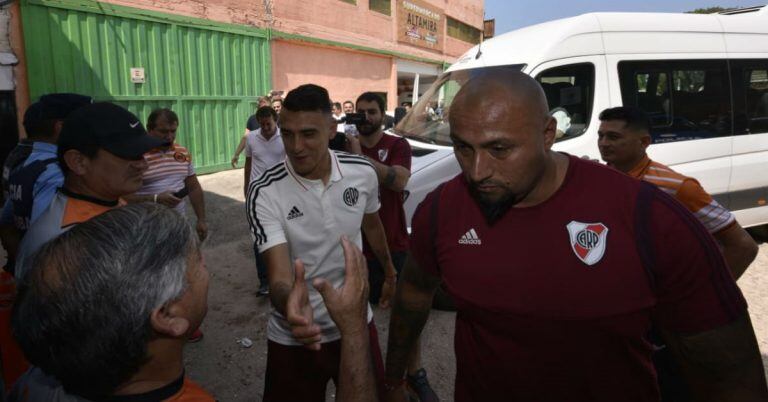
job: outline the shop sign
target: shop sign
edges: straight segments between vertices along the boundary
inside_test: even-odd
[[[398,41],[425,48],[442,51],[443,36],[445,27],[445,17],[443,11],[436,8],[420,0],[398,0],[396,13],[397,17]]]

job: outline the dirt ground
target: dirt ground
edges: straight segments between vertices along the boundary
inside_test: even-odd
[[[266,364],[266,324],[270,307],[268,299],[256,296],[258,282],[244,210],[242,188],[242,169],[199,177],[205,192],[211,237],[204,246],[207,265],[211,274],[208,315],[202,327],[205,335],[203,341],[186,347],[185,358],[188,374],[223,402],[236,401],[261,401],[263,389],[263,376]],[[453,334],[455,314],[435,311],[431,315],[424,333],[423,350],[423,362],[434,388],[443,401],[452,401],[455,361],[453,353]],[[739,283],[750,305],[750,312],[760,345],[768,376],[768,244],[760,246],[760,254]],[[383,351],[387,340],[389,312],[376,308],[374,312]],[[249,348],[243,347],[237,340],[248,337],[254,344]],[[333,400],[333,388],[329,387],[328,400]]]

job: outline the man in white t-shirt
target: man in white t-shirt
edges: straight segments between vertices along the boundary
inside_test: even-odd
[[[244,191],[246,191],[251,181],[259,177],[264,171],[285,159],[285,150],[281,136],[280,130],[277,124],[277,114],[274,109],[268,106],[259,107],[255,115],[258,122],[259,128],[249,132],[246,137],[245,154],[246,158],[244,172]]]
[[[285,163],[273,166],[250,184],[246,202],[249,224],[269,272],[270,294],[273,310],[268,323],[268,354],[265,378],[264,401],[312,401],[325,400],[326,385],[330,379],[338,384],[340,360],[340,333],[331,318],[316,286],[324,280],[337,289],[345,282],[344,255],[339,242],[343,236],[358,247],[362,246],[363,231],[374,254],[388,273],[395,274],[379,214],[378,178],[370,162],[364,157],[328,150],[328,142],[336,127],[331,114],[331,103],[326,89],[308,83],[293,90],[285,97],[281,114],[281,133],[286,151]],[[294,268],[305,275],[302,279],[315,286],[309,286],[309,306],[302,310],[302,317],[286,319],[286,306],[295,277]],[[383,369],[375,325],[371,322],[372,312],[367,308],[367,319],[370,338],[370,352],[374,359],[379,385],[383,379]],[[391,294],[395,291],[391,284],[381,291]]]
[[[278,114],[272,107],[264,106],[258,109],[255,115],[259,128],[249,132],[246,137],[245,153],[246,157],[244,169],[244,192],[247,192],[249,184],[269,168],[285,159],[285,150],[277,122]],[[264,262],[260,256],[256,242],[254,242],[254,251],[260,284],[257,294],[262,296],[269,294],[269,288],[267,270]]]

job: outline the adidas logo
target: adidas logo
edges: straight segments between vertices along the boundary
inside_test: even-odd
[[[474,228],[473,228],[468,231],[459,239],[458,243],[466,245],[481,245],[482,243],[476,232]]]
[[[287,220],[290,220],[304,216],[303,215],[303,213],[299,211],[299,210],[295,205],[290,211],[287,217]]]

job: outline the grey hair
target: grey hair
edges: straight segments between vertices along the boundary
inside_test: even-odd
[[[34,258],[32,268],[21,285],[12,318],[13,331],[28,359],[34,364],[61,381],[67,391],[90,398],[98,398],[109,394],[138,370],[146,361],[146,346],[153,333],[150,321],[152,311],[183,296],[187,286],[186,274],[191,253],[200,252],[197,237],[185,218],[172,209],[156,204],[136,204],[112,210],[79,225],[43,246]]]

